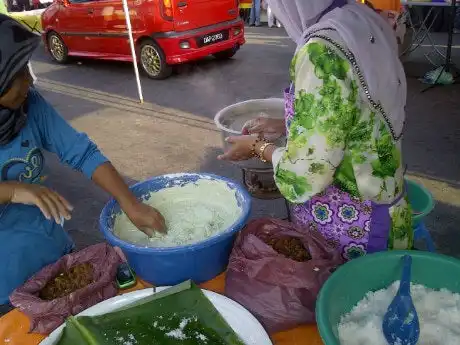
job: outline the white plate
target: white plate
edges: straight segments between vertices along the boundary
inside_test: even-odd
[[[230,326],[240,337],[246,345],[273,345],[268,335],[259,322],[244,308],[236,302],[222,295],[206,290],[202,290],[205,295],[224,318]],[[129,305],[136,301],[154,294],[154,290],[150,288],[129,293],[111,298],[96,305],[80,313],[76,316],[93,316],[102,315],[116,310]],[[44,340],[39,345],[56,345],[65,326],[61,325]],[[166,289],[166,287],[161,288],[156,288],[156,293]]]

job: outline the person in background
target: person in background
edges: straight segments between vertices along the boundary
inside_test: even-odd
[[[249,24],[250,15],[252,7],[252,0],[240,0],[239,3],[240,13],[240,17],[243,19],[244,23]]]
[[[30,1],[31,0],[17,0],[17,7],[18,7],[17,11],[20,12],[26,11],[30,11],[32,8]]]
[[[61,194],[43,185],[46,179],[44,150],[56,154],[61,162],[82,173],[114,197],[135,226],[151,236],[154,231],[165,231],[164,219],[158,211],[138,201],[114,167],[87,136],[74,130],[39,93],[32,85],[33,80],[28,67],[29,61],[34,50],[40,43],[40,37],[32,33],[9,16],[0,14],[0,257],[3,263],[0,267],[0,304],[7,304],[10,293],[43,267],[54,262],[74,249],[74,244],[63,228],[63,221],[71,218],[72,206]]]
[[[285,92],[285,120],[279,120],[262,117],[247,123],[244,127],[242,136],[227,138],[231,148],[218,158],[231,161],[245,160],[255,156],[264,162],[272,162],[274,170],[274,178],[280,191],[291,204],[293,222],[310,231],[318,231],[347,260],[370,253],[392,249],[412,249],[413,243],[412,214],[405,188],[404,175],[405,169],[402,146],[407,88],[405,72],[399,58],[395,34],[391,26],[374,10],[354,0],[268,0],[268,4],[297,46],[289,71],[291,83]],[[287,135],[287,146],[278,147],[267,139],[276,136]]]
[[[253,0],[250,14],[249,25],[259,27],[261,24],[261,4],[262,6],[261,0]]]
[[[270,7],[268,5],[267,7],[267,11],[268,23],[268,27],[271,28],[274,26],[276,26],[279,28],[283,27],[282,26],[281,24],[276,18],[273,14],[273,13]]]
[[[454,32],[455,34],[459,34],[460,32],[460,6],[457,6],[456,9],[456,13],[454,21]]]

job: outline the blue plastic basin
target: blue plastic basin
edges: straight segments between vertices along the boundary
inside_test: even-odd
[[[435,206],[434,199],[430,191],[420,184],[412,180],[406,179],[408,196],[413,212],[413,225],[415,229],[424,219],[427,216],[432,212]]]
[[[225,271],[236,235],[245,226],[251,210],[251,198],[245,189],[236,183],[226,178],[208,174],[192,174],[186,173],[158,176],[134,185],[130,188],[138,198],[145,198],[149,193],[178,185],[184,185],[196,182],[201,179],[208,179],[225,182],[235,193],[235,197],[241,210],[241,214],[231,227],[222,233],[196,244],[177,247],[158,248],[140,247],[122,240],[115,236],[112,231],[116,214],[120,214],[120,208],[116,200],[110,200],[102,211],[100,218],[100,229],[107,240],[112,246],[120,247],[127,257],[129,263],[139,277],[148,282],[159,286],[174,285],[190,279],[199,284],[215,277]]]

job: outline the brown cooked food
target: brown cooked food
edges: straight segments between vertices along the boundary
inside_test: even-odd
[[[304,262],[310,260],[311,256],[308,250],[304,246],[300,239],[293,237],[287,237],[274,238],[270,238],[265,242],[272,247],[278,253],[283,255],[288,258],[298,262]]]
[[[91,264],[87,263],[83,263],[74,266],[67,271],[60,274],[52,280],[48,282],[40,292],[40,298],[44,300],[52,300],[66,296],[73,292],[85,287],[93,282],[93,268]]]

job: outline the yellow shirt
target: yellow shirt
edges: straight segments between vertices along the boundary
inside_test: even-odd
[[[252,1],[244,0],[246,1],[240,1],[240,3],[239,8],[242,9],[251,9],[252,7]]]
[[[4,0],[0,0],[0,12],[1,14],[5,14],[9,13],[7,11],[6,5]]]

